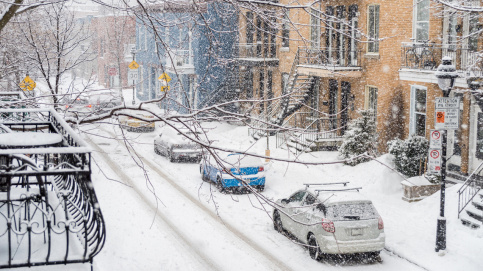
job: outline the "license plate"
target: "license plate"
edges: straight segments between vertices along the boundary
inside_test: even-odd
[[[357,228],[355,229],[351,229],[351,235],[353,236],[357,236],[362,235],[362,230],[361,228]]]

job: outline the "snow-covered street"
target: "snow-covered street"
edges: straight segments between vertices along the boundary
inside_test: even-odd
[[[270,207],[251,194],[220,194],[214,186],[201,181],[198,164],[170,163],[166,158],[154,154],[152,141],[157,132],[144,134],[128,133],[129,143],[135,143],[136,147],[128,152],[124,141],[112,138],[121,139],[119,129],[113,125],[105,124],[87,128],[94,153],[95,164],[94,171],[96,189],[107,223],[108,236],[105,247],[95,262],[95,266],[101,270],[152,270],[160,267],[171,270],[297,270],[301,268],[314,270],[322,268],[369,270],[457,270],[464,264],[466,270],[477,270],[483,263],[473,252],[483,248],[481,231],[470,229],[461,225],[456,216],[456,185],[448,189],[447,211],[448,227],[447,255],[441,256],[434,252],[435,230],[439,199],[438,193],[421,202],[409,203],[402,200],[401,177],[376,162],[370,162],[353,168],[340,165],[308,166],[297,164],[287,165],[281,162],[271,162],[268,173],[267,187],[263,195],[270,199],[285,197],[306,182],[350,181],[363,187],[362,193],[370,197],[384,219],[386,236],[386,249],[382,254],[382,263],[353,262],[336,266],[332,263],[313,261],[303,247],[273,230]],[[251,143],[245,128],[217,122],[205,124],[214,128],[208,135],[221,145],[242,149],[249,147]],[[332,161],[337,159],[337,152],[317,152],[303,155],[300,159],[307,161]],[[265,143],[257,142],[249,151],[262,151]],[[277,148],[271,152],[282,157],[286,151]],[[383,163],[391,164],[387,155],[381,158]]]

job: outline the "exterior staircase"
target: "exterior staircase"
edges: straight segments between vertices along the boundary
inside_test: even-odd
[[[283,93],[280,99],[271,105],[269,110],[262,112],[258,117],[258,121],[252,122],[251,136],[256,139],[267,135],[267,130],[270,135],[274,135],[280,128],[284,122],[284,120],[308,103],[314,93],[317,80],[312,76],[302,75],[297,72],[297,67],[300,62],[300,47],[294,59],[288,81],[287,93]]]
[[[460,221],[461,219],[462,224],[474,229],[480,228],[483,224],[483,192],[482,188],[483,184],[478,178],[474,178],[473,176],[469,176],[469,177],[458,191],[459,198],[458,205],[458,214]]]

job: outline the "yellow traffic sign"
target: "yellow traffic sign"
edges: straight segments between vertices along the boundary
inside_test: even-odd
[[[166,73],[161,74],[158,78],[158,80],[163,81],[170,82],[171,80],[170,76]]]
[[[21,89],[25,91],[27,90],[31,91],[36,87],[36,83],[27,75],[19,85]]]
[[[134,70],[139,68],[139,64],[133,60],[128,66],[129,68]]]
[[[163,91],[167,91],[171,88],[168,86],[161,86],[161,89],[160,89],[163,93]]]

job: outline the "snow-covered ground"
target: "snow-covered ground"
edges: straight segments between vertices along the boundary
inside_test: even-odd
[[[198,164],[170,163],[166,158],[155,154],[153,150],[153,140],[159,131],[144,134],[128,133],[129,142],[122,141],[118,127],[104,123],[84,126],[80,129],[94,150],[93,179],[107,227],[107,240],[104,248],[94,261],[94,270],[322,270],[482,270],[483,258],[479,253],[483,250],[483,229],[473,230],[462,225],[457,217],[457,191],[460,185],[449,187],[446,194],[447,248],[445,255],[440,255],[434,251],[436,235],[436,220],[439,215],[439,192],[419,202],[408,203],[402,199],[401,177],[380,163],[373,161],[352,167],[339,164],[310,166],[299,164],[271,161],[267,167],[267,183],[263,196],[273,200],[286,197],[307,182],[349,181],[354,185],[363,187],[360,193],[371,199],[385,222],[386,248],[381,255],[383,263],[353,262],[337,265],[331,262],[315,262],[310,258],[306,249],[275,231],[271,218],[272,208],[252,194],[222,194],[213,186],[201,180]],[[218,146],[261,154],[265,153],[266,139],[255,142],[248,136],[248,128],[217,122],[203,123],[210,128],[208,135]],[[312,152],[300,156],[299,160],[312,162],[337,161],[337,152]],[[41,267],[37,270],[90,270],[88,264],[71,266]],[[287,150],[274,148],[276,139],[269,138],[272,157],[291,158]],[[385,165],[392,166],[391,155],[384,155],[377,159]],[[126,143],[131,146],[127,152]]]

